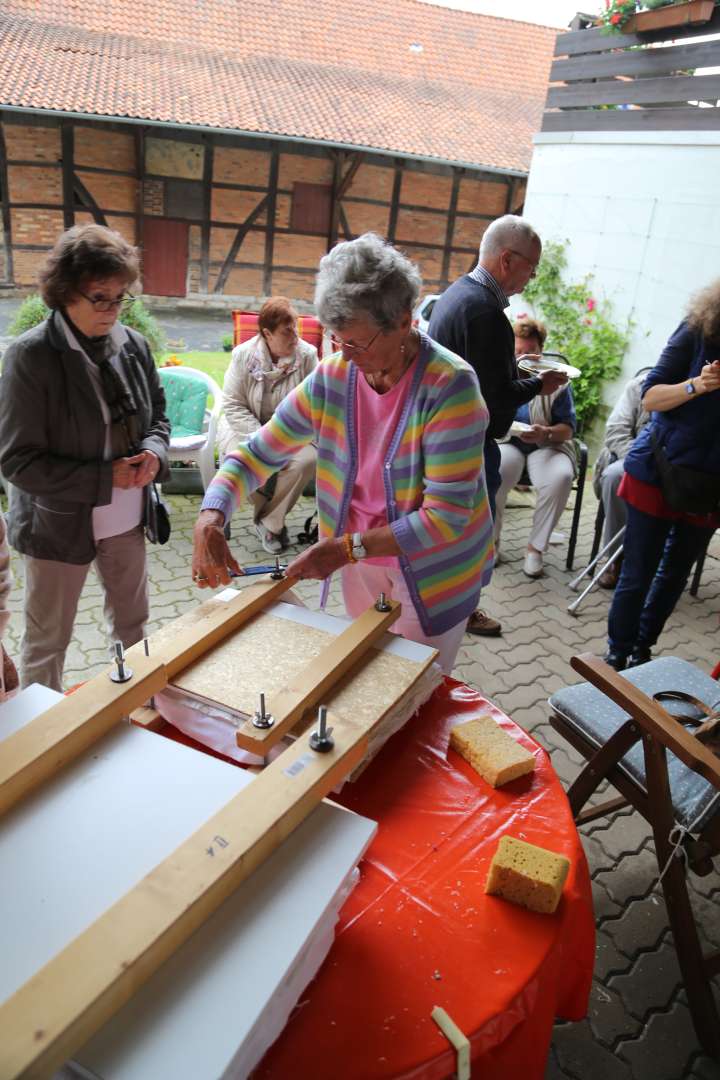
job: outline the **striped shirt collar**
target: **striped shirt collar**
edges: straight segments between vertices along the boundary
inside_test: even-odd
[[[478,263],[475,268],[471,271],[469,275],[473,280],[489,289],[495,297],[498,303],[499,307],[503,310],[509,306],[509,300],[499,284],[492,274],[484,268]]]

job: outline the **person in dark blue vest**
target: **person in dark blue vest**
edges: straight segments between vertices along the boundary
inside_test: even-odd
[[[487,489],[491,512],[495,517],[495,497],[500,485],[500,451],[496,440],[505,436],[515,417],[517,409],[539,394],[550,394],[567,382],[566,376],[550,371],[520,379],[514,351],[514,333],[505,312],[511,295],[521,293],[535,273],[542,251],[540,238],[533,228],[519,216],[508,214],[493,221],[483,235],[476,267],[449,286],[434,305],[428,331],[431,337],[466,360],[475,370],[490,417],[484,445],[484,462]],[[467,630],[473,634],[493,635],[500,633],[500,623],[477,610],[469,620]]]
[[[674,332],[643,386],[642,407],[653,414],[650,422],[639,435],[625,458],[625,473],[618,492],[628,505],[622,569],[609,613],[607,662],[617,670],[647,662],[665,624],[683,592],[692,566],[720,523],[720,279],[693,298],[686,318]]]

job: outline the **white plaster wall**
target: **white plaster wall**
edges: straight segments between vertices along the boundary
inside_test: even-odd
[[[720,275],[720,132],[644,133],[605,134],[575,133],[564,135],[541,134],[536,136],[524,215],[544,239],[568,240],[568,271],[571,281],[592,273],[595,292],[611,300],[617,318],[631,317],[636,324],[621,380],[607,387],[606,401],[614,402],[619,385],[639,368],[654,363],[671,332],[680,323],[689,294]],[[522,297],[514,298],[513,310],[523,310]]]

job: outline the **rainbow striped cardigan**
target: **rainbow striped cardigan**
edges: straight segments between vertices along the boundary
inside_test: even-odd
[[[412,369],[412,382],[401,417],[387,448],[383,474],[388,520],[401,550],[400,565],[424,633],[439,635],[469,616],[475,608],[482,585],[489,581],[493,564],[492,522],[486,492],[482,451],[489,416],[474,371],[465,361],[423,335],[419,355]],[[282,401],[270,421],[227,456],[205,495],[202,509],[220,509],[228,521],[238,502],[279,470],[300,447],[313,441],[319,453],[316,482],[320,537],[327,538],[343,534],[357,469],[357,448],[354,401],[358,367],[335,354],[319,364],[312,373]]]

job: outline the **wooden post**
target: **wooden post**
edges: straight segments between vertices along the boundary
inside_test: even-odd
[[[203,214],[201,226],[201,251],[199,292],[204,293],[209,293],[210,231],[210,223],[212,215],[212,186],[214,155],[214,146],[210,135],[205,137],[203,171]]]
[[[271,296],[274,255],[274,237],[276,213],[279,164],[279,154],[277,150],[272,150],[271,157],[268,186],[267,205],[267,219],[264,262],[263,285],[263,292],[266,297]]]
[[[61,121],[62,182],[63,200],[63,223],[66,230],[74,226],[74,201],[75,201],[73,180],[74,176],[74,130],[71,121]]]
[[[6,145],[4,135],[3,124],[0,120],[0,194],[3,234],[3,241],[5,253],[5,280],[10,283],[14,283],[14,270],[12,240],[12,222],[10,210]]]

